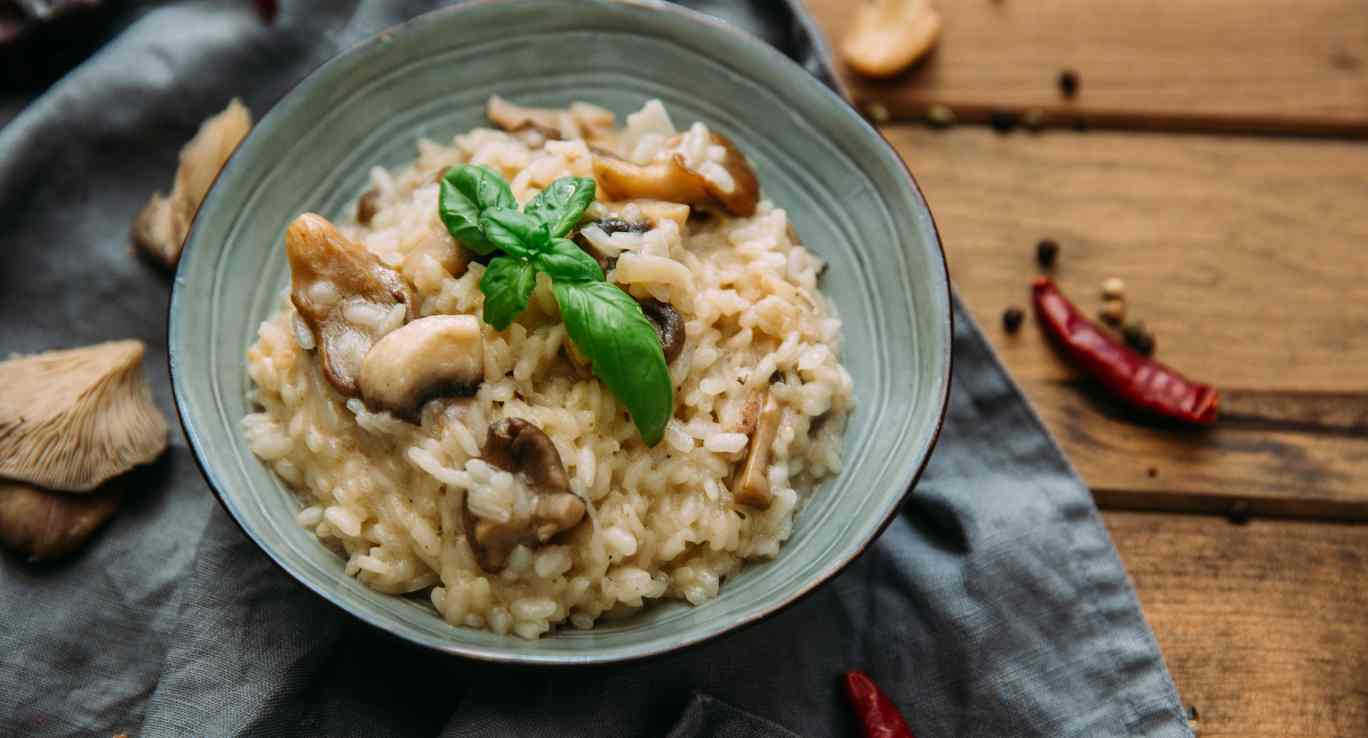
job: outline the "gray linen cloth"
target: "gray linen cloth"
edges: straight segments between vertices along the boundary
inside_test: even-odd
[[[815,595],[763,623],[676,654],[627,665],[565,671],[493,666],[425,652],[364,626],[293,582],[250,543],[215,503],[178,432],[163,460],[136,473],[127,507],[74,560],[34,567],[7,553],[0,561],[0,734],[11,736],[99,736],[122,732],[145,736],[826,736],[858,733],[838,685],[843,670],[863,668],[887,689],[919,736],[1189,736],[1176,693],[1120,563],[1087,491],[1007,376],[965,310],[957,302],[953,388],[949,416],[932,462],[907,506],[869,551]],[[243,2],[127,3],[119,34],[0,130],[0,355],[136,336],[148,344],[146,366],[159,405],[174,418],[166,373],[165,318],[170,278],[128,254],[127,224],[151,191],[167,187],[179,148],[204,118],[238,95],[260,114],[317,64],[369,34],[441,3],[398,1],[286,3],[269,27]],[[808,21],[780,2],[726,3],[696,2],[775,43],[829,82],[830,69]]]

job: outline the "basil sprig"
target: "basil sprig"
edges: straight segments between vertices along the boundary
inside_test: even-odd
[[[548,275],[570,339],[591,360],[593,372],[627,408],[647,446],[657,445],[673,412],[673,387],[659,338],[637,302],[622,290],[607,281],[598,263],[567,238],[597,194],[594,179],[561,177],[527,203],[520,213],[508,184],[492,169],[470,164],[448,171],[441,183],[439,215],[453,238],[480,255],[503,252],[490,261],[478,287],[485,296],[484,321],[502,331],[526,308],[539,272]]]

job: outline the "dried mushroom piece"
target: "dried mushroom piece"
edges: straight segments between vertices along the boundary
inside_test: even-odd
[[[841,47],[843,57],[854,70],[868,77],[889,77],[897,74],[927,53],[939,38],[942,24],[941,16],[931,5],[930,0],[872,0],[862,3],[855,11],[855,17]]]
[[[363,360],[374,344],[394,326],[392,317],[395,306],[403,306],[403,321],[414,317],[414,298],[412,290],[399,274],[383,265],[365,248],[347,238],[328,220],[314,213],[306,213],[297,217],[286,230],[286,248],[292,274],[291,300],[296,310],[314,335],[325,379],[344,395],[352,398],[360,394],[357,382]]]
[[[645,164],[638,164],[599,151],[594,157],[593,168],[595,179],[605,195],[612,200],[632,200],[636,199],[659,200],[696,206],[717,206],[736,216],[744,217],[753,215],[759,200],[758,180],[748,161],[730,139],[716,132],[709,132],[710,143],[724,151],[723,159],[716,163],[727,174],[726,182],[690,167],[683,154],[673,153]],[[667,148],[678,144],[681,139],[677,136],[666,143]]]
[[[466,536],[481,570],[492,573],[502,570],[514,548],[520,545],[533,547],[546,543],[558,533],[572,529],[585,518],[585,503],[570,491],[569,479],[554,443],[541,429],[528,421],[516,418],[504,418],[490,427],[481,457],[488,463],[522,478],[533,497],[527,505],[515,506],[515,512],[505,523],[481,517],[470,510],[468,497],[463,516]]]
[[[182,148],[171,192],[168,197],[156,192],[135,218],[131,231],[134,244],[150,257],[169,268],[176,266],[192,221],[201,203],[224,164],[252,127],[251,114],[239,100],[233,99],[224,111],[204,121],[195,136]]]
[[[735,499],[738,503],[761,509],[767,509],[772,501],[772,492],[767,475],[770,450],[777,433],[782,414],[777,402],[769,391],[765,389],[763,399],[754,405],[760,408],[758,416],[751,416],[751,407],[747,407],[747,415],[754,418],[754,430],[750,440],[748,456],[733,480],[732,491]],[[747,423],[751,422],[748,416]]]
[[[140,341],[126,340],[17,358],[0,364],[0,476],[60,491],[87,492],[136,465],[152,462],[167,446],[167,422],[153,401],[140,366],[145,347]]]
[[[469,396],[474,392],[484,377],[483,344],[479,319],[469,315],[436,315],[417,319],[381,338],[366,355],[360,369],[358,384],[363,400],[371,409],[387,411],[407,420],[416,421],[422,407],[428,400],[445,395]]]
[[[47,561],[63,557],[80,548],[116,511],[122,499],[123,489],[109,489],[81,495],[43,490],[23,483],[0,480],[0,544],[26,557],[31,562]]]

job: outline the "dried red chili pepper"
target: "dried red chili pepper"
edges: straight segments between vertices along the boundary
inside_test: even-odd
[[[1215,421],[1220,394],[1214,387],[1189,380],[1171,368],[1145,357],[1115,340],[1097,325],[1085,317],[1061,293],[1050,278],[1037,278],[1033,286],[1034,304],[1040,321],[1048,333],[1062,345],[1076,364],[1091,374],[1113,393],[1135,406],[1160,415],[1190,423],[1207,424]]]
[[[879,689],[869,676],[860,671],[849,671],[844,676],[844,683],[848,697],[862,725],[866,738],[914,738],[904,719],[898,709],[883,691]]]

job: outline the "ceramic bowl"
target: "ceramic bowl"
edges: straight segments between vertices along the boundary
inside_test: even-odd
[[[370,624],[423,646],[478,659],[537,664],[589,664],[640,658],[695,644],[771,614],[833,577],[866,548],[893,517],[927,460],[942,422],[949,386],[951,319],[947,271],[931,214],[898,155],[853,109],[797,65],[766,45],[706,17],[658,3],[585,0],[570,6],[556,0],[466,4],[424,15],[366,41],[322,66],[271,110],[233,156],[201,208],[181,260],[170,305],[169,350],[175,398],[186,435],[208,482],[242,530],[287,572],[316,593]],[[244,352],[289,281],[282,236],[288,221],[305,210],[337,218],[366,186],[371,166],[400,167],[415,158],[418,137],[443,140],[484,123],[483,103],[494,93],[522,104],[556,106],[581,98],[625,114],[658,97],[681,126],[699,119],[735,140],[754,164],[766,195],[788,213],[803,242],[830,264],[822,283],[844,321],[843,360],[852,375],[857,405],[846,434],[843,473],[814,490],[777,558],[752,564],[724,583],[719,598],[698,607],[663,601],[626,620],[604,622],[589,632],[566,627],[535,642],[451,626],[422,598],[381,595],[343,573],[343,561],[293,520],[300,503],[248,450],[239,422],[250,410]]]

